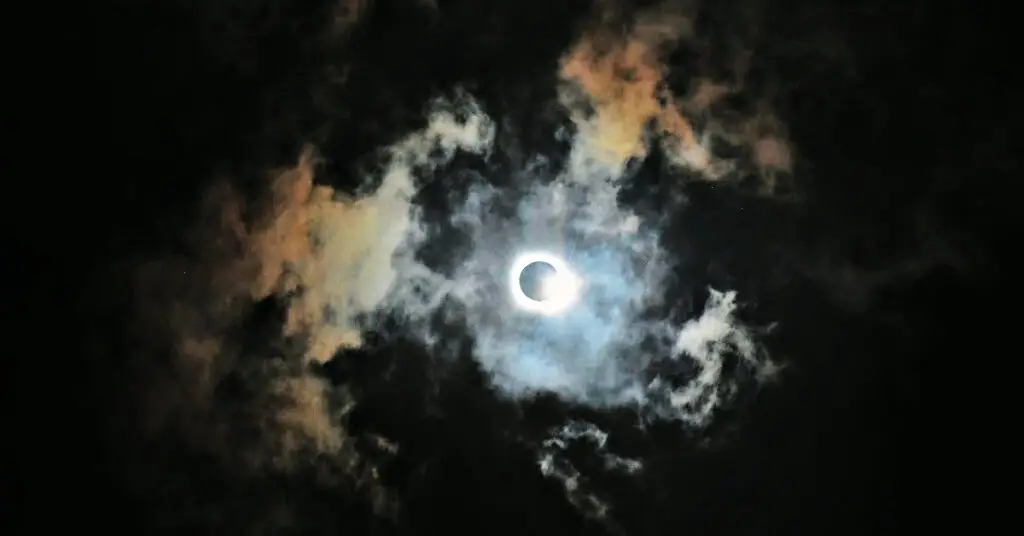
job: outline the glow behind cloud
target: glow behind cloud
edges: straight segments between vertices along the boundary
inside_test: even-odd
[[[695,320],[682,325],[648,314],[664,307],[665,285],[671,277],[671,256],[661,247],[658,226],[641,226],[641,217],[616,202],[619,186],[629,179],[621,165],[596,158],[586,130],[576,136],[565,168],[550,182],[524,177],[524,194],[513,214],[501,209],[508,201],[487,183],[474,185],[452,219],[472,240],[473,247],[459,258],[453,273],[443,274],[418,261],[417,250],[435,238],[426,222],[418,220],[395,256],[396,279],[385,305],[443,354],[443,337],[432,327],[438,315],[466,327],[475,343],[475,356],[500,393],[514,399],[550,392],[570,402],[601,408],[628,406],[649,417],[702,425],[734,389],[721,364],[730,353],[740,353],[745,366],[760,368],[765,362],[749,330],[735,323],[735,294],[724,294],[730,299],[710,301],[705,313],[719,329],[703,329],[712,322]],[[539,304],[523,297],[517,279],[522,268],[535,260],[547,261],[564,274],[574,274],[586,287],[573,301]],[[455,103],[462,121],[449,129],[488,143],[472,147],[477,154],[488,155],[492,138],[482,134],[467,134],[474,129],[490,132],[494,123],[468,95],[462,94]],[[689,355],[698,346],[703,353]]]

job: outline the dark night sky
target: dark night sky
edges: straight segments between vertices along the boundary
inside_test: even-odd
[[[78,444],[51,456],[44,466],[64,473],[59,491],[24,472],[25,497],[59,496],[74,508],[77,527],[159,534],[436,534],[446,530],[494,534],[604,534],[609,526],[577,514],[558,484],[537,472],[534,455],[521,441],[572,416],[595,420],[614,432],[618,448],[646,459],[649,469],[635,478],[588,472],[613,508],[614,523],[626,534],[881,534],[913,530],[934,511],[954,504],[972,477],[951,456],[970,445],[970,419],[984,413],[989,360],[1002,361],[1011,305],[1000,303],[1015,220],[1007,185],[1013,171],[1011,89],[998,81],[1006,65],[992,13],[914,2],[710,1],[697,22],[704,49],[721,50],[756,32],[746,86],[766,96],[786,125],[797,156],[787,196],[760,196],[744,185],[673,181],[657,149],[642,163],[620,202],[667,217],[666,246],[678,255],[676,300],[699,310],[706,285],[737,289],[760,322],[779,322],[763,343],[789,366],[779,383],[741,395],[705,430],[697,432],[658,422],[639,432],[624,414],[589,411],[548,397],[516,403],[498,397],[466,348],[458,359],[441,360],[395,328],[372,330],[363,349],[343,352],[316,373],[353,391],[359,403],[345,421],[358,450],[379,466],[377,482],[399,505],[393,514],[374,513],[366,486],[317,478],[315,464],[284,472],[239,471],[167,434],[145,440],[126,409],[142,403],[146,375],[161,366],[137,363],[163,354],[140,351],[128,275],[142,259],[157,259],[183,248],[182,232],[197,218],[195,206],[214,178],[231,176],[240,190],[256,196],[266,170],[292,164],[304,144],[313,143],[326,159],[318,179],[342,191],[356,191],[361,171],[374,165],[373,151],[424,125],[424,104],[457,86],[467,88],[491,114],[517,126],[498,137],[501,152],[484,175],[501,189],[532,154],[564,158],[552,133],[559,119],[548,111],[555,94],[558,61],[592,14],[589,1],[435,1],[372,1],[343,37],[328,33],[337,2],[157,1],[104,6],[96,20],[96,150],[69,190],[80,200],[68,215],[80,240],[58,249],[61,277],[82,287],[71,298],[77,355],[67,369],[78,414],[35,421]],[[282,321],[282,306],[270,299],[253,305],[233,336],[252,354],[267,355],[265,334]],[[672,55],[668,85],[685,94],[691,69],[728,71],[683,48]],[[422,194],[428,210],[445,210],[430,188],[450,188],[467,164],[457,157]],[[400,445],[395,456],[374,450],[371,433]],[[245,385],[225,403],[244,413]],[[599,463],[583,452],[571,455],[582,469]],[[684,205],[668,203],[670,190],[686,195]],[[275,528],[273,512],[291,521]]]

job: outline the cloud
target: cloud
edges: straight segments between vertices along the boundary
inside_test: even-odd
[[[607,21],[590,26],[564,53],[558,65],[560,103],[573,124],[568,157],[528,161],[508,191],[495,188],[483,172],[464,197],[449,185],[448,163],[456,157],[486,170],[495,147],[495,124],[516,126],[505,117],[490,117],[471,95],[461,91],[432,103],[425,127],[381,150],[384,165],[364,181],[365,192],[347,196],[325,185],[316,149],[306,148],[288,168],[269,172],[255,194],[243,193],[232,180],[221,180],[208,191],[182,251],[139,262],[133,277],[135,362],[131,389],[143,392],[144,404],[127,410],[148,440],[172,438],[193,451],[213,456],[229,471],[262,474],[294,473],[314,466],[323,478],[373,483],[376,472],[359,454],[343,422],[356,401],[345,387],[332,385],[318,372],[319,366],[363,344],[363,332],[379,313],[394,315],[440,357],[451,353],[439,322],[465,329],[473,342],[473,355],[499,395],[516,403],[544,393],[592,410],[629,408],[643,421],[662,420],[687,428],[704,428],[740,389],[749,388],[779,370],[758,342],[759,330],[741,321],[742,299],[735,291],[711,289],[703,309],[683,319],[667,295],[676,259],[663,245],[660,224],[619,204],[620,189],[630,181],[638,163],[659,149],[674,167],[667,176],[680,179],[734,180],[753,170],[771,191],[780,175],[790,172],[797,155],[766,98],[745,114],[725,109],[731,97],[744,93],[745,56],[734,58],[739,75],[726,80],[696,69],[686,94],[672,92],[668,56],[679,47],[696,46],[698,3],[669,2],[631,17],[625,31]],[[536,317],[515,308],[507,290],[510,266],[519,252],[546,250],[562,256],[587,283],[580,305],[560,318]],[[571,501],[601,518],[607,510],[562,453],[569,443],[589,440],[609,470],[639,472],[641,464],[610,452],[605,431],[573,420],[536,445],[541,472],[564,483]],[[438,181],[456,210],[432,222],[417,203],[417,193],[427,182]],[[366,1],[339,2],[333,23],[343,34],[366,10]],[[427,245],[445,251],[451,264],[443,269],[421,258]],[[453,248],[441,228],[453,226],[469,240],[468,249]],[[724,145],[742,148],[742,156],[720,156]],[[543,161],[565,162],[560,170],[532,164]],[[279,316],[256,322],[269,306]]]
[[[345,404],[328,396],[331,387],[305,367],[306,361],[321,361],[340,346],[358,343],[358,333],[350,325],[351,311],[343,310],[329,320],[309,311],[343,291],[323,292],[323,271],[346,261],[327,257],[317,241],[340,221],[367,221],[354,202],[334,199],[331,189],[313,184],[315,154],[307,149],[291,168],[269,174],[267,192],[250,202],[225,180],[210,189],[203,200],[199,221],[188,233],[186,252],[142,261],[136,266],[133,287],[136,320],[131,329],[140,343],[134,365],[145,401],[136,417],[149,437],[170,433],[188,448],[221,456],[226,465],[242,471],[289,470],[308,461],[305,455],[353,456],[340,423]],[[287,320],[272,333],[243,334],[257,304],[271,299],[283,308]],[[248,441],[234,435],[245,427],[258,432]],[[368,287],[382,283],[375,273],[359,282]],[[287,336],[301,340],[301,350],[288,350]],[[236,383],[243,394],[222,394]],[[262,341],[254,346],[245,337],[258,337]]]
[[[914,282],[933,274],[942,274],[955,277],[965,281],[978,281],[990,276],[996,268],[995,263],[975,246],[968,236],[941,222],[936,215],[918,207],[912,214],[912,233],[898,254],[871,251],[873,263],[869,265],[848,260],[849,255],[827,254],[825,248],[800,260],[795,268],[825,292],[837,305],[851,312],[863,312],[872,307],[883,292],[899,285]],[[846,249],[877,241],[866,230],[851,243],[833,242],[830,246]],[[889,228],[890,239],[898,229]]]
[[[337,2],[334,12],[334,26],[336,30],[343,32],[347,31],[364,17],[369,8],[370,0],[342,0]]]
[[[667,121],[682,142],[689,136],[683,125],[679,111],[658,105],[659,46],[679,37],[688,20],[675,12],[642,15],[625,42],[612,35],[607,42],[587,37],[562,60],[562,74],[580,83],[596,104],[594,118],[581,118],[578,103],[562,101],[581,127],[573,136],[563,170],[548,170],[544,165],[524,166],[514,191],[499,191],[484,180],[472,184],[466,197],[448,200],[456,205],[450,222],[471,244],[448,271],[436,268],[416,255],[423,247],[450,239],[425,220],[395,254],[398,276],[386,300],[389,308],[437,352],[444,352],[444,336],[434,329],[438,317],[465,327],[474,341],[474,354],[501,394],[516,399],[552,392],[570,402],[601,408],[629,406],[652,418],[675,420],[695,427],[705,424],[714,410],[726,402],[736,387],[721,363],[735,355],[743,368],[764,371],[769,366],[767,356],[755,341],[755,331],[742,325],[734,313],[739,306],[735,292],[712,292],[703,317],[678,325],[663,314],[674,305],[665,303],[666,285],[672,278],[670,254],[661,247],[658,222],[647,222],[617,201],[620,188],[632,178],[626,160],[645,156],[641,128],[651,118]],[[579,304],[560,318],[539,318],[517,309],[507,288],[516,256],[533,250],[559,254],[584,280],[587,288]],[[458,113],[470,123],[489,126],[494,123],[468,95],[462,94]],[[484,156],[492,150],[492,128],[487,135],[457,147]],[[554,173],[554,177],[531,176],[531,168]],[[714,100],[713,89],[705,89],[704,101]],[[624,65],[637,72],[630,76],[620,74]],[[446,180],[442,174],[428,180]]]
[[[692,73],[689,94],[684,96],[674,95],[668,83],[669,68],[665,60],[672,51],[694,39],[697,34],[695,21],[700,8],[699,2],[669,2],[634,15],[625,33],[603,20],[586,31],[561,59],[559,74],[565,82],[561,95],[592,157],[610,165],[623,165],[631,159],[643,159],[649,152],[653,143],[658,142],[672,164],[703,180],[739,179],[750,167],[761,179],[766,192],[775,191],[780,174],[792,172],[793,150],[788,141],[784,124],[773,114],[765,99],[753,115],[717,114],[717,106],[724,98],[743,92],[743,78],[748,67],[749,53],[742,53],[729,60],[737,73],[733,80],[716,80],[698,72]],[[718,148],[725,145],[745,148],[746,160],[720,156]]]
[[[608,434],[593,423],[582,421],[569,421],[551,430],[549,438],[543,441],[538,449],[538,465],[542,474],[546,477],[557,480],[563,487],[567,499],[584,516],[601,521],[614,532],[621,532],[621,528],[607,517],[611,506],[594,492],[590,491],[586,477],[564,456],[566,450],[574,443],[583,442],[590,443],[595,455],[601,459],[606,470],[632,475],[638,474],[644,467],[641,460],[622,457],[611,452],[607,449]]]
[[[660,243],[659,222],[649,222],[616,201],[620,187],[630,179],[629,167],[620,161],[596,158],[588,132],[574,136],[563,170],[552,170],[555,177],[531,175],[530,170],[550,171],[543,165],[525,165],[512,189],[497,189],[479,174],[463,197],[452,192],[447,198],[455,210],[430,220],[418,213],[391,259],[395,277],[382,304],[391,316],[401,319],[405,334],[420,338],[440,360],[462,354],[449,343],[452,325],[472,339],[472,354],[500,397],[517,403],[542,395],[553,395],[567,403],[599,411],[626,408],[635,412],[640,422],[668,421],[689,429],[701,429],[742,389],[754,387],[778,369],[757,341],[758,330],[742,324],[737,315],[740,305],[736,292],[712,290],[704,310],[681,323],[666,313],[676,304],[666,303],[666,285],[671,281],[673,260]],[[551,436],[533,444],[541,472],[564,486],[567,499],[584,514],[614,528],[608,506],[592,488],[593,479],[581,473],[566,456],[568,444],[587,439],[608,470],[638,475],[642,464],[620,456],[607,447],[607,433],[591,425],[571,422],[551,430]],[[395,151],[401,162],[427,163],[430,145],[446,147],[439,152],[442,163],[461,151],[460,165],[487,167],[487,155],[502,148],[493,146],[494,122],[467,93],[459,93],[449,116],[435,115],[425,133],[410,138]],[[586,288],[580,302],[561,317],[536,316],[517,308],[508,287],[517,255],[540,250],[561,256],[584,281]],[[440,268],[419,255],[426,248],[447,248],[453,228],[468,241],[468,248],[449,249]],[[450,180],[445,166],[426,169],[415,166],[422,182]],[[432,139],[461,140],[447,145],[426,142]]]
[[[501,395],[518,400],[550,392],[569,402],[599,408],[634,407],[646,418],[675,420],[688,426],[703,426],[718,407],[728,402],[737,385],[722,363],[735,355],[742,369],[764,372],[771,366],[764,351],[755,343],[755,331],[742,325],[734,314],[738,306],[735,292],[713,292],[702,315],[679,326],[672,319],[652,317],[651,313],[673,305],[665,303],[665,287],[671,276],[669,253],[662,249],[656,224],[642,224],[640,217],[617,202],[618,189],[629,176],[619,163],[591,158],[593,147],[587,133],[576,136],[565,166],[552,181],[526,176],[515,199],[483,182],[473,184],[451,221],[472,243],[450,271],[435,270],[415,255],[423,246],[446,239],[428,221],[399,248],[394,259],[399,273],[385,303],[438,353],[445,353],[444,335],[436,330],[436,318],[465,327],[474,342],[474,355]],[[538,250],[560,255],[585,282],[586,289],[579,304],[560,317],[539,317],[517,309],[508,287],[511,267],[519,254]],[[479,124],[493,124],[467,95],[462,114]],[[484,155],[490,146],[468,144]]]
[[[629,158],[642,157],[647,153],[645,130],[647,123],[653,121],[657,129],[684,147],[691,147],[695,142],[693,128],[674,105],[673,98],[663,86],[666,69],[660,58],[666,49],[690,31],[690,19],[680,15],[673,15],[657,21],[652,19],[637,21],[628,35],[618,37],[604,28],[596,29],[574,45],[561,61],[560,76],[578,86],[594,109],[592,115],[577,110],[573,116],[587,142],[598,156],[608,162],[623,162]],[[563,96],[570,108],[577,108],[567,96]]]
[[[749,116],[716,118],[715,109],[724,98],[743,89],[737,81],[721,82],[698,77],[689,94],[679,99],[667,89],[665,57],[672,47],[693,35],[693,13],[670,6],[638,15],[625,36],[599,26],[584,34],[562,57],[560,100],[576,127],[563,169],[547,170],[543,154],[522,169],[514,191],[499,191],[484,179],[472,185],[464,198],[448,199],[457,206],[450,222],[472,245],[445,271],[419,260],[415,252],[446,236],[428,221],[397,251],[398,278],[389,292],[388,306],[440,356],[450,352],[435,321],[463,326],[473,340],[473,354],[501,396],[518,401],[550,393],[569,403],[597,409],[630,408],[643,420],[667,420],[688,428],[702,428],[741,390],[772,376],[779,369],[757,341],[758,330],[743,324],[737,315],[740,305],[736,292],[711,289],[704,310],[680,323],[665,313],[675,307],[664,300],[672,275],[672,255],[662,248],[658,226],[618,203],[619,189],[631,179],[633,164],[645,158],[657,141],[674,165],[708,181],[737,177],[744,166],[754,169],[770,188],[776,172],[790,171],[794,159],[782,125],[766,107]],[[516,255],[537,250],[559,254],[585,280],[586,290],[579,304],[562,317],[537,317],[516,309],[507,287]],[[542,473],[563,483],[570,501],[586,515],[606,520],[607,508],[563,454],[568,442],[605,433],[569,422],[535,447]],[[600,438],[595,447],[613,470],[639,471],[637,462],[617,457]],[[714,156],[714,143],[729,143],[746,148],[746,161]],[[483,125],[493,123],[467,95],[461,113]],[[488,141],[471,152],[486,155],[493,149]],[[542,177],[529,174],[534,169],[555,174]],[[701,118],[700,128],[689,116]]]
[[[362,331],[378,312],[394,315],[440,355],[447,351],[437,318],[466,328],[474,343],[474,355],[500,395],[516,401],[551,392],[569,403],[600,409],[630,407],[644,419],[670,420],[692,428],[704,426],[741,386],[725,362],[734,358],[751,377],[762,377],[774,367],[756,341],[756,332],[738,320],[736,293],[712,291],[703,313],[681,323],[667,315],[666,286],[671,281],[673,258],[661,245],[659,226],[617,203],[620,188],[631,179],[631,164],[646,157],[656,139],[674,163],[707,179],[720,179],[737,165],[712,155],[712,139],[748,145],[757,168],[788,169],[793,157],[770,114],[696,125],[689,115],[711,115],[716,103],[737,89],[736,84],[701,80],[686,98],[678,98],[667,89],[665,54],[693,34],[692,12],[665,7],[636,16],[626,36],[596,26],[569,49],[560,61],[561,101],[576,126],[566,164],[551,177],[530,176],[528,164],[515,191],[499,191],[483,180],[472,185],[464,198],[450,197],[456,208],[449,221],[472,242],[447,271],[422,260],[423,247],[446,239],[415,203],[417,193],[427,181],[448,181],[444,166],[457,154],[468,155],[484,167],[494,147],[496,121],[465,91],[431,103],[426,126],[383,150],[384,166],[364,183],[378,186],[357,197],[336,192],[317,176],[318,154],[310,147],[290,167],[269,173],[261,191],[245,196],[227,179],[209,189],[183,252],[140,263],[134,281],[138,375],[147,401],[135,416],[150,438],[170,433],[191,449],[214,455],[231,471],[286,472],[314,464],[333,478],[372,480],[373,468],[361,460],[342,422],[355,401],[343,387],[334,387],[315,371],[342,351],[362,345]],[[507,289],[510,267],[518,253],[542,249],[562,256],[587,283],[581,303],[562,318],[536,317],[515,308]],[[256,310],[271,304],[281,317],[253,329]],[[539,450],[557,468],[557,441]]]
[[[383,306],[389,291],[407,282],[402,265],[401,246],[423,234],[413,199],[416,175],[446,161],[458,150],[478,150],[488,145],[492,127],[477,115],[461,120],[459,104],[441,100],[434,103],[426,127],[383,149],[384,165],[367,183],[379,185],[367,194],[354,197],[336,192],[317,179],[318,156],[312,148],[303,151],[292,166],[268,173],[253,195],[245,195],[229,180],[217,181],[202,197],[195,225],[186,232],[181,251],[139,260],[132,267],[131,289],[133,320],[129,327],[133,356],[124,385],[125,399],[138,402],[120,407],[118,432],[135,485],[147,485],[139,475],[172,465],[161,460],[162,452],[188,452],[216,461],[217,469],[235,477],[311,473],[345,490],[361,489],[382,509],[390,504],[386,491],[377,481],[375,467],[362,456],[345,425],[345,416],[356,401],[345,386],[332,385],[316,366],[334,358],[342,350],[363,344],[358,318]],[[370,443],[387,444],[383,438],[371,438]]]

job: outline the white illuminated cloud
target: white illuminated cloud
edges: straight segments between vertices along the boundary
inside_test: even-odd
[[[567,402],[598,408],[635,408],[640,418],[672,420],[696,428],[706,426],[716,410],[729,403],[744,381],[759,381],[776,368],[756,339],[757,331],[743,324],[737,314],[740,305],[734,291],[712,289],[702,313],[682,321],[669,313],[677,308],[667,300],[667,286],[674,279],[672,253],[663,249],[657,221],[643,225],[640,216],[618,202],[619,187],[632,177],[625,166],[610,166],[593,155],[592,146],[578,136],[559,169],[548,169],[549,162],[540,155],[515,175],[521,192],[511,196],[485,181],[474,183],[456,208],[450,223],[472,243],[447,273],[424,264],[417,254],[429,241],[441,239],[414,206],[410,215],[415,224],[392,260],[397,274],[386,304],[439,355],[455,355],[449,338],[437,330],[438,321],[463,326],[472,335],[473,355],[500,395],[517,400],[548,392]],[[423,136],[423,159],[429,159],[431,143],[444,148],[444,159],[459,151],[479,155],[484,161],[494,142],[494,124],[467,93],[450,102],[442,102],[432,116],[428,135]],[[541,283],[540,295],[526,296],[520,280],[523,269],[535,262],[550,263],[557,275]],[[733,358],[738,358],[739,367],[725,366]]]
[[[582,289],[582,280],[572,271],[564,260],[553,254],[542,252],[533,252],[520,255],[515,261],[509,273],[509,289],[517,306],[521,309],[533,313],[552,316],[564,313],[578,302]],[[555,274],[546,277],[541,284],[541,293],[544,300],[535,300],[526,295],[521,287],[520,277],[524,269],[534,263],[547,263],[555,270]]]

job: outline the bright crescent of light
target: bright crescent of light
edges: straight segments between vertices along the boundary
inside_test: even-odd
[[[572,307],[578,301],[582,285],[582,280],[576,276],[564,261],[556,255],[543,252],[531,252],[519,256],[513,264],[509,276],[510,291],[518,308],[537,314],[552,316],[562,314]],[[543,281],[542,286],[545,299],[540,301],[528,297],[523,291],[520,285],[520,277],[522,272],[526,267],[535,262],[542,262],[550,264],[554,269],[556,273]]]

